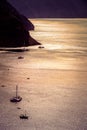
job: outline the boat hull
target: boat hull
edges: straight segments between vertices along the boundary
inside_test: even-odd
[[[19,97],[14,97],[9,100],[12,102],[20,102],[22,99],[22,97],[18,96]]]

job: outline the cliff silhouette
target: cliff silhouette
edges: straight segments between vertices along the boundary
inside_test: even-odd
[[[41,43],[39,43],[30,36],[29,31],[30,30],[34,30],[34,25],[24,16],[19,13],[12,5],[7,2],[7,0],[1,0],[0,3],[0,47],[20,47],[24,46],[37,45]]]

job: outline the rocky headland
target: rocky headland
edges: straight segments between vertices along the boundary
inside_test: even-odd
[[[33,45],[37,45],[41,44],[39,43],[34,39],[30,36],[29,32],[30,30],[34,30],[34,26],[26,17],[22,15],[8,2],[6,1],[8,0],[1,0],[0,3],[0,47],[17,47],[28,46]]]

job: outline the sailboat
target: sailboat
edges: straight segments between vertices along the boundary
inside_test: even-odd
[[[25,114],[21,114],[20,117],[20,119],[28,119],[28,117],[26,113],[26,112],[25,110]]]
[[[13,102],[20,102],[22,99],[22,97],[18,96],[18,85],[16,85],[16,96],[11,98],[10,101]]]

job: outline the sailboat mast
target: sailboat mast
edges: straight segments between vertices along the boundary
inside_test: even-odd
[[[18,85],[16,85],[16,99],[18,96]]]

